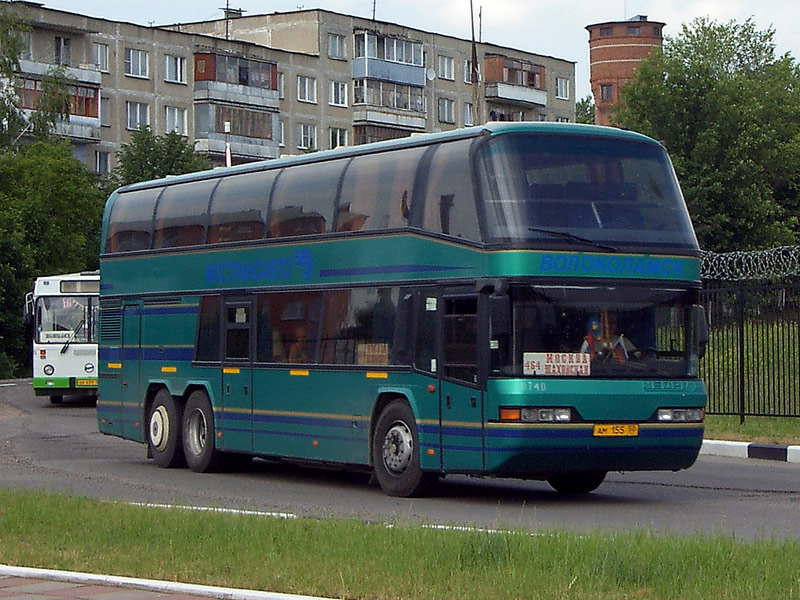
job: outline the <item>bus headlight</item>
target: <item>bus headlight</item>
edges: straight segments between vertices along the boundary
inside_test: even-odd
[[[46,376],[51,376],[54,374],[55,370],[54,366],[51,364],[47,364],[43,367],[43,371]]]
[[[571,422],[571,409],[566,407],[553,408],[547,407],[500,407],[500,421],[509,421],[533,423],[566,423]]]
[[[698,408],[663,408],[657,410],[657,420],[660,422],[702,422],[704,419],[705,413],[704,409]]]

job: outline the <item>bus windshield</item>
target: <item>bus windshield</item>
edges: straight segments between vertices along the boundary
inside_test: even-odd
[[[87,296],[68,296],[44,296],[37,299],[37,314],[36,341],[40,343],[81,343],[96,342],[97,338],[97,304],[94,298]]]
[[[690,293],[685,290],[660,289],[636,286],[616,287],[559,287],[512,285],[509,292],[512,324],[509,335],[497,330],[492,333],[492,373],[496,376],[538,376],[654,378],[675,378],[696,376],[699,336],[690,301]]]
[[[568,244],[575,245],[600,244],[611,249],[635,247],[697,249],[698,245],[672,166],[663,147],[652,142],[613,138],[601,135],[582,136],[528,133],[491,138],[478,154],[479,177],[486,208],[488,242],[527,242],[539,245]]]

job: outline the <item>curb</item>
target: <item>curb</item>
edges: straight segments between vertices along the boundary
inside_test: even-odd
[[[774,460],[793,463],[800,463],[800,446],[785,446],[747,442],[743,442],[708,440],[703,440],[700,455],[712,455],[736,458],[747,458],[769,460]]]
[[[285,593],[267,592],[172,582],[86,573],[11,566],[0,564],[0,576],[20,577],[85,584],[102,585],[113,587],[145,590],[161,593],[190,595],[200,597],[218,598],[228,600],[331,600],[326,598],[312,596],[296,595]]]

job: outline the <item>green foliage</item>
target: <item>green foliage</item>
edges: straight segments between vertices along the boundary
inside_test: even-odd
[[[111,177],[115,187],[143,181],[209,169],[211,165],[206,157],[196,154],[186,138],[174,132],[170,132],[162,136],[155,136],[148,127],[138,129],[132,134],[131,143],[122,145],[122,149],[118,154],[118,165]]]
[[[595,124],[595,105],[591,95],[587,95],[576,103],[576,122],[586,124]]]
[[[31,290],[33,279],[39,275],[70,272],[97,267],[100,228],[104,197],[93,178],[78,160],[73,157],[70,144],[66,141],[48,140],[33,143],[0,155],[0,350],[0,378],[16,376],[27,362],[30,351],[26,343],[21,317],[25,293]]]
[[[771,247],[797,243],[800,219],[800,69],[791,55],[775,56],[774,30],[757,31],[752,20],[722,24],[700,17],[682,28],[680,36],[666,39],[662,51],[655,51],[640,67],[633,79],[621,92],[622,103],[614,116],[615,122],[663,141],[671,154],[703,249],[725,251]]]

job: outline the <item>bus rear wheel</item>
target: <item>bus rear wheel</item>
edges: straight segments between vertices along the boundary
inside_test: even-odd
[[[386,406],[379,416],[372,439],[372,458],[375,476],[382,489],[390,496],[408,497],[423,495],[428,492],[437,478],[436,474],[423,472],[420,467],[419,450],[419,439],[413,414],[406,401],[396,400]]]
[[[192,471],[204,473],[218,471],[221,465],[223,456],[215,447],[215,429],[213,411],[209,398],[205,391],[198,390],[191,393],[185,406],[183,420],[183,449],[187,464]]]
[[[578,495],[590,493],[599,487],[603,482],[607,474],[606,472],[595,472],[563,473],[551,477],[547,480],[550,486],[559,493],[569,495]]]
[[[162,388],[158,392],[149,411],[147,437],[151,455],[158,466],[164,468],[181,467],[184,463],[181,428],[183,412],[181,406],[166,389]]]

